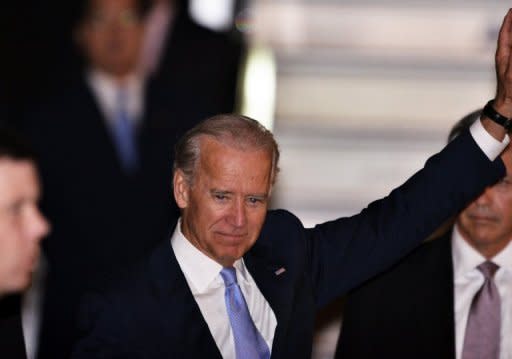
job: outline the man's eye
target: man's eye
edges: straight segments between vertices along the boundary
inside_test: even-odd
[[[214,194],[215,199],[218,200],[223,201],[221,200],[226,200],[227,198],[228,197],[224,194]]]
[[[263,199],[258,197],[248,197],[248,201],[251,205],[255,205],[258,204],[263,203]]]

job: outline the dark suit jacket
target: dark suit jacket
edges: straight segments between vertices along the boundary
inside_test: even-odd
[[[27,358],[25,345],[22,326],[21,311],[21,296],[17,294],[13,294],[0,298],[0,358],[19,359],[25,359]]]
[[[80,299],[84,292],[108,286],[111,279],[122,273],[124,267],[137,261],[151,250],[168,232],[178,217],[171,190],[172,178],[173,147],[177,138],[204,117],[210,115],[213,110],[197,101],[193,107],[187,107],[181,99],[194,96],[183,91],[173,92],[159,84],[151,83],[146,90],[146,108],[137,133],[140,153],[140,169],[135,174],[129,175],[123,172],[105,120],[86,82],[80,82],[35,113],[26,126],[39,154],[44,191],[43,210],[52,223],[52,233],[43,243],[49,266],[45,294],[39,358],[64,358],[69,356],[75,333],[75,321]]]
[[[214,114],[233,112],[235,104],[238,76],[240,71],[244,49],[242,41],[233,34],[214,32],[195,23],[186,12],[186,3],[177,8],[176,15],[167,35],[159,65],[154,75],[159,81],[165,82],[176,91],[183,89],[188,92],[192,92],[196,95],[186,100],[189,106],[193,106],[198,98],[214,108]]]
[[[425,168],[384,199],[371,204],[358,215],[325,223],[307,231],[292,213],[280,210],[268,212],[260,237],[244,258],[248,269],[276,315],[277,322],[271,358],[310,358],[311,352],[314,318],[318,309],[378,273],[383,271],[414,248],[441,223],[471,200],[488,185],[494,182],[505,173],[500,159],[491,164],[469,135],[465,134],[454,141],[443,151],[429,160]],[[76,348],[73,358],[219,358],[220,354],[179,267],[167,239],[161,246],[128,277],[109,292],[92,299],[86,307],[90,313],[85,315],[85,336]],[[287,271],[277,276],[275,271],[283,266]]]
[[[373,278],[350,294],[345,305],[342,328],[336,358],[341,359],[358,358],[455,358],[455,341],[452,255],[450,238],[451,230],[441,238],[427,242],[383,274]]]

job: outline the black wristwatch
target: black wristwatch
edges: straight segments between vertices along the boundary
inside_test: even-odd
[[[483,109],[482,113],[487,117],[496,123],[504,127],[507,131],[511,131],[512,129],[512,119],[504,116],[499,113],[495,110],[493,106],[494,100],[490,100],[485,106]]]

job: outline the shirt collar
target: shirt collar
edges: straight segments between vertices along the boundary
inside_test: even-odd
[[[223,285],[223,282],[219,274],[223,267],[218,263],[206,255],[194,246],[184,235],[181,230],[181,217],[171,238],[171,245],[181,269],[187,279],[193,293],[204,293],[210,288]],[[249,282],[249,277],[242,257],[233,264],[237,271],[237,279]]]
[[[114,121],[117,108],[117,96],[118,92],[121,87],[114,77],[107,73],[97,69],[91,68],[87,73],[87,79],[98,102],[100,107],[108,121]],[[144,82],[141,76],[134,73],[126,76],[122,85],[128,99],[127,104],[127,110],[132,120],[137,121],[141,116],[144,104]]]
[[[507,245],[504,249],[497,254],[492,260],[498,265],[509,272],[512,273],[512,241],[507,244]]]
[[[455,279],[462,277],[476,268],[477,266],[486,261],[486,258],[470,245],[463,237],[457,225],[455,225],[452,234],[452,251],[454,274]],[[512,272],[512,242],[508,242],[510,243],[491,260],[502,268]]]
[[[483,256],[464,239],[456,223],[452,232],[452,252],[454,272],[454,278],[457,279],[463,277],[468,273],[474,270],[479,265],[487,259]]]

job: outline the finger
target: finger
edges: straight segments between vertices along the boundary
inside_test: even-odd
[[[512,37],[511,33],[512,29],[512,9],[509,9],[504,19],[499,33],[496,54],[496,69],[499,75],[504,75],[509,67],[512,42]]]

